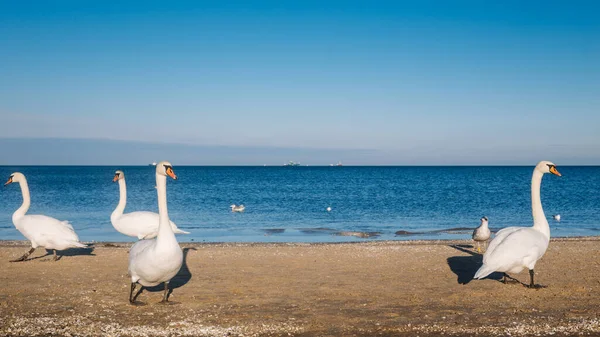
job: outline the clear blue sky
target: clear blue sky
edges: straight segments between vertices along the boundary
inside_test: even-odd
[[[318,164],[341,161],[354,164],[533,164],[542,158],[565,164],[600,164],[600,2],[567,1],[363,1],[261,1],[217,2],[189,1],[127,1],[106,3],[102,1],[1,1],[0,6],[0,109],[3,138],[86,138],[231,147],[249,151],[270,147],[333,151],[330,161],[320,157]],[[278,164],[290,158],[261,157],[262,149],[254,160]],[[236,162],[235,156],[226,163],[255,164],[249,160]],[[35,162],[35,146],[26,156]],[[225,163],[215,154],[214,164]],[[71,156],[79,156],[75,147]]]

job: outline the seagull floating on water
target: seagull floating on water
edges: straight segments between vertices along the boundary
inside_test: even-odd
[[[560,222],[561,216],[560,214],[555,214],[557,215],[553,215],[553,219],[559,222]]]
[[[245,206],[242,204],[238,206],[237,206],[234,204],[233,204],[230,206],[232,210],[232,212],[243,212],[245,210]]]
[[[329,213],[332,209],[329,205],[326,209]]]

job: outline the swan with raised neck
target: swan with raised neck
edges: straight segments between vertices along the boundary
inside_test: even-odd
[[[138,211],[127,213],[123,213],[127,203],[127,189],[124,171],[118,170],[114,174],[113,182],[117,182],[119,186],[119,193],[120,193],[118,205],[112,213],[110,219],[113,226],[120,233],[140,239],[150,239],[156,237],[159,229],[159,214],[148,211]],[[189,234],[189,232],[179,229],[173,221],[169,220],[170,226],[175,234]]]
[[[27,181],[25,175],[19,172],[14,172],[10,176],[4,186],[14,183],[19,183],[22,194],[23,201],[20,207],[13,213],[12,218],[13,223],[17,229],[31,242],[31,249],[21,257],[10,262],[16,262],[25,261],[34,252],[37,247],[43,247],[53,251],[55,261],[59,259],[56,251],[71,248],[86,248],[87,246],[79,242],[79,239],[72,226],[68,221],[63,221],[44,215],[28,215],[26,214],[30,207],[31,203],[30,193]]]
[[[149,287],[164,283],[163,302],[168,302],[168,283],[179,271],[183,263],[183,253],[177,241],[169,222],[167,203],[166,182],[168,177],[177,179],[172,166],[169,162],[164,161],[157,164],[155,174],[158,200],[159,218],[159,226],[156,238],[149,240],[142,240],[135,243],[130,250],[129,257],[129,272],[131,276],[131,284],[129,302],[134,305],[136,296],[134,292],[137,283],[143,286]]]
[[[548,247],[550,238],[550,229],[541,204],[540,189],[543,175],[549,173],[561,176],[553,162],[541,161],[534,167],[531,183],[531,202],[533,221],[533,227],[507,227],[497,232],[495,237],[490,243],[483,257],[483,264],[474,275],[474,279],[482,279],[494,272],[503,272],[505,284],[511,277],[506,273],[519,273],[525,268],[529,269],[530,281],[528,287],[533,288],[543,287],[534,283],[534,269],[537,262],[545,253]]]

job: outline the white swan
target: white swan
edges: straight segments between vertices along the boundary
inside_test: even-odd
[[[130,250],[129,255],[129,273],[131,277],[131,284],[129,300],[131,304],[135,303],[134,291],[137,283],[144,287],[149,287],[158,285],[164,282],[164,293],[162,303],[168,302],[168,283],[179,271],[183,262],[183,254],[170,225],[167,207],[166,182],[168,176],[174,179],[177,179],[169,162],[164,161],[156,164],[156,182],[158,198],[159,218],[159,228],[156,238],[149,240],[141,240],[135,243]]]
[[[157,236],[159,225],[159,214],[147,211],[138,211],[125,214],[123,212],[126,206],[127,196],[125,177],[123,171],[117,170],[113,179],[113,183],[118,181],[119,186],[120,196],[119,203],[111,215],[111,222],[114,228],[119,232],[126,235],[136,237],[139,239],[150,239]],[[190,233],[179,229],[174,222],[169,221],[174,233],[179,234],[188,234]]]
[[[483,257],[483,264],[473,277],[477,279],[482,279],[494,272],[503,272],[505,284],[509,273],[519,273],[525,268],[529,268],[530,278],[529,288],[539,288],[544,286],[534,284],[534,268],[536,263],[544,254],[548,246],[550,237],[550,229],[541,204],[540,189],[543,174],[550,173],[561,176],[552,162],[542,161],[534,168],[531,184],[531,194],[533,221],[533,227],[508,227],[499,231],[491,242],[488,249]]]
[[[6,186],[14,182],[18,182],[21,189],[23,200],[23,204],[13,213],[12,220],[14,225],[31,243],[32,247],[29,251],[19,258],[9,262],[15,262],[24,261],[34,252],[37,247],[42,247],[48,249],[52,249],[54,254],[54,261],[58,260],[56,250],[64,250],[70,248],[86,248],[87,246],[79,242],[79,239],[72,226],[68,221],[61,221],[51,217],[43,215],[26,215],[31,203],[30,200],[30,194],[26,178],[22,173],[14,172],[9,178],[5,185]]]
[[[484,242],[487,246],[487,243],[491,235],[490,228],[489,230],[488,223],[488,218],[484,216],[484,217],[481,218],[481,223],[479,227],[478,227],[473,231],[472,238],[477,244],[477,250],[480,254],[481,252],[481,243]]]
[[[232,210],[232,212],[244,212],[245,208],[246,207],[242,204],[238,206],[235,205],[235,204],[231,204],[233,205],[230,205],[230,207]]]

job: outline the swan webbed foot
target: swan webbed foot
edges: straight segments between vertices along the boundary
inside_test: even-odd
[[[129,301],[130,305],[138,307],[141,306],[145,306],[146,304],[147,303],[136,301]]]
[[[136,302],[137,297],[140,295],[143,290],[143,286],[141,286],[139,290],[134,294],[135,289],[138,283],[132,282],[130,287],[129,302],[132,305],[145,305],[144,303],[140,302]]]
[[[168,286],[168,282],[164,282],[164,289],[163,298],[161,302],[159,303],[164,304],[168,304],[169,290]]]
[[[538,284],[535,284],[534,279],[534,274],[535,274],[533,269],[531,269],[529,270],[530,278],[530,284],[525,286],[528,288],[533,289],[538,289],[547,288],[547,286]]]
[[[19,262],[26,261],[29,256],[35,251],[35,248],[32,247],[29,251],[19,258],[14,260],[9,260],[9,262]]]
[[[503,273],[503,278],[501,282],[505,284],[514,284],[519,283],[521,282],[517,280],[506,273]]]

